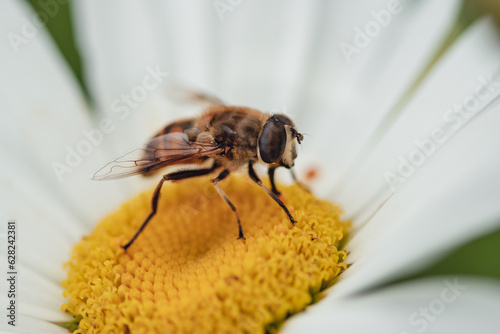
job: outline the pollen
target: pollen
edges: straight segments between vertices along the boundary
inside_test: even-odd
[[[350,222],[340,220],[341,209],[333,204],[319,199],[296,185],[280,186],[284,202],[297,222],[293,226],[281,208],[259,187],[244,177],[233,176],[219,183],[238,210],[246,240],[237,239],[238,229],[235,216],[207,178],[202,178],[167,184],[163,187],[157,213],[127,252],[121,248],[133,235],[151,210],[152,190],[144,192],[126,203],[99,223],[93,231],[74,247],[70,261],[66,263],[67,279],[62,282],[67,303],[61,306],[62,310],[74,316],[73,333],[276,333],[286,318],[303,310],[321,297],[321,292],[333,283],[341,272],[346,269],[346,253],[339,249],[348,232]]]

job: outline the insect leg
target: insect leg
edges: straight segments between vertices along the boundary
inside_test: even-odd
[[[268,173],[271,185],[271,189],[273,193],[277,196],[280,196],[281,193],[278,191],[275,185],[275,181],[274,179],[275,175],[275,171],[277,167],[271,167],[268,169]]]
[[[152,210],[146,219],[132,238],[127,244],[121,247],[126,251],[133,243],[143,230],[154,215],[156,214],[159,197],[162,186],[165,181],[174,181],[179,180],[205,175],[210,173],[220,166],[215,163],[211,168],[195,170],[188,170],[170,173],[163,176],[156,188],[153,194],[152,201]]]
[[[264,186],[262,182],[258,177],[255,172],[252,165],[252,164],[251,160],[248,165],[249,167],[249,175],[251,179],[255,182],[269,194],[280,206],[285,212],[293,225],[295,221],[287,208],[283,202],[270,190],[265,186]]]
[[[290,172],[293,180],[299,187],[306,191],[310,193],[311,192],[309,188],[297,179],[294,171],[291,167],[290,170]]]
[[[235,214],[237,221],[239,230],[239,234],[238,239],[242,239],[245,240],[243,233],[241,224],[239,216],[237,212],[236,208],[218,184],[218,182],[222,180],[228,176],[229,175],[229,171],[228,170],[224,170],[215,178],[212,181],[217,190],[221,196],[231,208],[232,210]]]

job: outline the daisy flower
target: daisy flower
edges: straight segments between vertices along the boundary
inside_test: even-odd
[[[65,4],[60,1],[44,1],[39,16],[24,2],[6,0],[0,14],[1,100],[3,108],[0,136],[1,170],[2,267],[7,277],[0,286],[0,301],[4,313],[0,331],[28,333],[104,332],[201,331],[358,333],[491,332],[500,327],[500,287],[497,281],[463,276],[445,276],[388,284],[432,265],[453,249],[500,227],[500,160],[498,152],[500,113],[500,31],[490,16],[480,17],[461,32],[456,21],[463,14],[464,2],[457,0],[322,2],[209,1],[203,3],[116,1],[75,1],[71,3],[76,39],[83,61],[91,104],[44,27]],[[233,215],[220,199],[205,191],[208,178],[172,184],[162,193],[163,205],[156,224],[151,223],[126,255],[120,248],[148,212],[151,188],[158,179],[131,178],[112,182],[96,182],[88,179],[102,165],[145,142],[156,131],[173,120],[198,114],[201,106],[172,103],[165,86],[172,81],[213,93],[234,104],[290,115],[305,136],[296,165],[298,178],[308,182],[317,198],[294,185],[281,186],[286,203],[291,207],[297,224],[294,228],[260,188],[236,176],[221,185],[237,201],[248,240],[237,240]],[[9,221],[15,222],[15,265],[9,265]],[[277,175],[287,184],[287,173]]]

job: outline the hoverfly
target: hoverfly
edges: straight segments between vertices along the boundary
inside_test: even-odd
[[[164,167],[183,164],[196,165],[211,163],[211,167],[200,169],[187,169],[163,175],[153,194],[151,211],[130,241],[123,246],[126,252],[156,213],[162,185],[166,181],[175,181],[219,172],[217,176],[211,180],[218,192],[234,212],[238,226],[238,239],[244,239],[241,223],[236,208],[218,184],[232,172],[247,166],[249,177],[269,194],[285,212],[292,224],[296,223],[288,209],[279,197],[280,193],[276,188],[274,177],[276,168],[284,167],[290,170],[295,181],[295,176],[291,169],[297,156],[297,146],[303,139],[303,135],[298,132],[293,122],[288,116],[281,114],[268,114],[252,108],[225,105],[219,100],[205,95],[195,94],[194,98],[211,104],[199,117],[180,120],[169,124],[153,137],[144,148],[137,149],[109,163],[95,173],[93,180],[117,179],[139,174],[147,176]],[[268,174],[270,179],[271,191],[265,186],[254,171],[254,163],[262,162],[268,165]]]

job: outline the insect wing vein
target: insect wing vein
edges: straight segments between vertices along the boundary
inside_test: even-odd
[[[144,173],[171,165],[190,161],[194,159],[208,157],[215,155],[223,151],[213,143],[206,143],[190,142],[185,134],[181,133],[170,133],[152,139],[145,148],[138,148],[109,163],[95,173],[93,177],[94,180],[107,180],[116,179]]]

